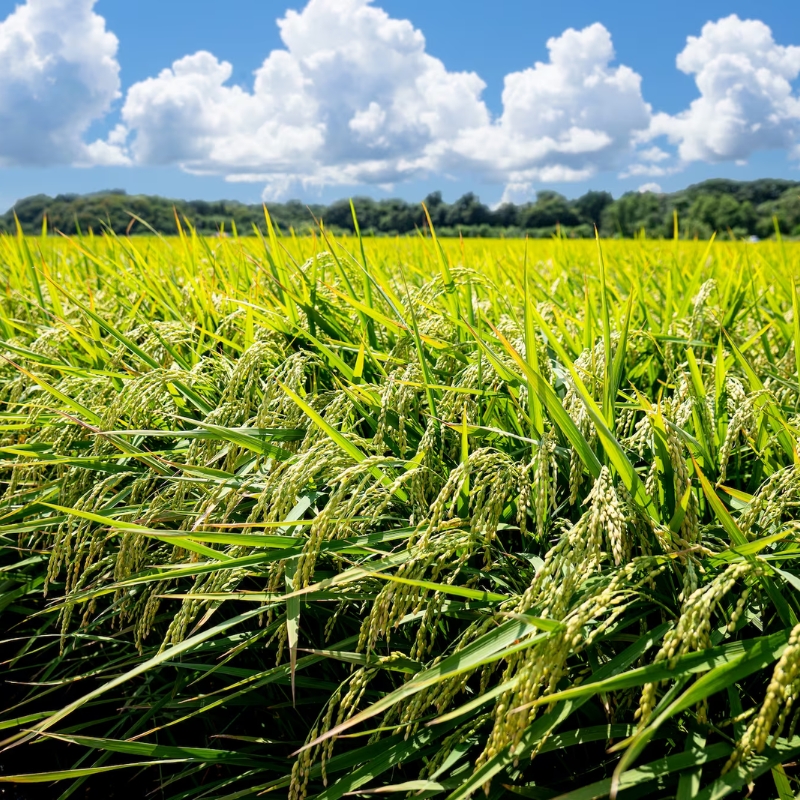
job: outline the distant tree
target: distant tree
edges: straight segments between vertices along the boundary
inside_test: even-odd
[[[418,211],[401,199],[382,200],[378,205],[378,230],[387,233],[408,233],[423,225],[423,215],[421,207],[417,206]]]
[[[454,227],[463,226],[473,226],[490,223],[491,213],[487,206],[481,204],[479,199],[475,194],[470,192],[464,195],[457,200],[450,206],[447,212],[447,224]]]
[[[609,193],[604,191],[590,191],[585,194],[574,201],[572,205],[581,223],[599,227],[601,224],[603,211],[614,202],[613,196]]]
[[[563,195],[553,191],[542,191],[538,193],[536,203],[524,205],[520,210],[518,219],[520,226],[526,229],[542,229],[558,225],[565,226],[571,226],[580,224],[581,220]]]
[[[656,238],[668,235],[667,221],[669,217],[664,196],[651,193],[629,192],[605,208],[602,217],[602,233],[607,236],[632,237],[644,230],[648,237]]]
[[[329,205],[323,215],[323,220],[327,227],[335,227],[352,232],[354,231],[354,227],[350,205],[348,200],[340,200]]]
[[[519,213],[519,207],[510,202],[505,202],[495,209],[491,214],[491,219],[494,225],[504,228],[512,227],[518,225]]]
[[[800,187],[794,187],[786,191],[775,201],[763,203],[757,207],[756,214],[758,234],[765,237],[771,235],[774,228],[773,218],[777,218],[779,227],[782,233],[794,236],[800,236]]]
[[[800,236],[800,182],[775,179],[740,182],[720,179],[707,181],[670,194],[628,192],[616,200],[607,192],[591,191],[571,201],[555,191],[540,191],[535,202],[518,206],[507,202],[491,211],[474,193],[467,193],[449,205],[438,191],[430,193],[424,201],[436,229],[443,235],[516,235],[551,236],[559,225],[563,236],[591,237],[595,223],[603,236],[631,237],[644,230],[649,238],[673,237],[673,214],[677,212],[680,236],[706,238],[716,231],[721,235],[773,237],[775,216],[783,236]],[[241,234],[251,234],[254,227],[264,232],[266,227],[263,205],[227,201],[187,201],[141,195],[127,195],[122,189],[88,194],[37,195],[18,200],[13,209],[0,216],[0,232],[12,233],[16,230],[15,213],[25,233],[40,233],[45,215],[49,230],[67,233],[111,230],[117,234],[157,232],[170,235],[176,232],[176,212],[182,226],[187,221],[201,234],[214,234],[223,226],[229,231],[234,224]],[[352,199],[362,232],[389,235],[410,233],[427,225],[421,205],[396,198],[377,200],[359,196]],[[293,201],[267,204],[270,217],[280,231],[301,233],[315,228],[314,217],[336,231],[354,231],[350,201],[343,199],[326,206]]]

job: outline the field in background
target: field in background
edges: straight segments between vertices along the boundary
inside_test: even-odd
[[[798,401],[800,246],[787,243],[610,242],[327,238],[198,238],[189,233],[175,238],[0,238],[0,662],[0,778],[22,797],[153,796],[166,798],[339,797],[371,791],[453,799],[480,793],[542,798],[742,796],[754,782],[757,797],[794,797],[800,788],[796,701],[800,689]]]

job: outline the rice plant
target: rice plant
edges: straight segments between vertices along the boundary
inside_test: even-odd
[[[410,797],[664,798],[794,797],[798,790],[800,659],[798,405],[800,247],[784,243],[496,241],[336,239],[329,234],[203,238],[181,223],[177,238],[0,237],[0,601],[2,678],[0,778],[22,797],[147,796],[166,798],[336,798],[389,792]]]

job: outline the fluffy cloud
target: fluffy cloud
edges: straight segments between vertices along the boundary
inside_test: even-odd
[[[104,116],[119,93],[119,65],[116,59],[118,39],[105,28],[105,20],[92,11],[96,0],[28,0],[0,23],[0,166],[63,164],[118,163],[125,158],[113,143],[99,142],[86,146],[84,136],[92,122]]]
[[[266,184],[265,196],[287,194],[294,186],[385,185],[429,175],[456,175],[505,185],[504,200],[531,198],[536,184],[586,179],[601,171],[617,170],[621,178],[667,176],[693,161],[742,161],[760,149],[785,149],[800,157],[800,99],[791,86],[800,74],[800,47],[778,45],[766,24],[733,16],[706,24],[677,57],[678,68],[695,79],[700,96],[680,115],[654,114],[642,96],[642,78],[628,66],[617,65],[610,33],[600,22],[548,40],[549,59],[505,77],[501,114],[493,120],[482,99],[485,83],[473,72],[452,72],[426,51],[425,37],[407,20],[392,18],[370,0],[309,0],[301,11],[288,11],[278,22],[284,47],[269,54],[246,87],[232,84],[233,66],[204,51],[181,58],[152,78],[133,84],[126,94],[118,123],[103,141],[85,141],[92,122],[105,118],[120,90],[117,40],[94,10],[96,0],[28,0],[0,23],[0,167],[30,164],[109,164],[176,165],[186,171]]]
[[[324,130],[316,122],[316,106],[306,92],[307,86],[295,63],[284,52],[272,55],[258,72],[254,94],[227,84],[233,67],[204,51],[181,59],[155,77],[133,85],[127,95],[122,115],[126,125],[136,132],[131,151],[138,163],[157,164],[179,163],[187,169],[202,172],[261,169],[280,170],[293,162],[302,167],[304,160],[312,158],[324,140]]]
[[[579,31],[571,29],[547,42],[550,58],[548,63],[537,62],[534,67],[506,76],[503,94],[503,113],[493,125],[464,133],[455,147],[457,151],[489,176],[507,183],[506,197],[515,196],[535,181],[582,180],[601,170],[617,167],[632,149],[636,136],[648,128],[652,111],[641,95],[641,77],[627,66],[612,66],[614,52],[610,34],[603,25],[596,23]]]
[[[176,163],[189,171],[223,174],[234,180],[264,180],[279,190],[295,179],[309,185],[356,183],[389,184],[435,168],[449,142],[461,132],[488,124],[488,111],[479,97],[485,85],[476,74],[447,72],[442,62],[426,53],[424,36],[407,21],[393,19],[366,0],[311,0],[302,12],[289,11],[278,23],[286,49],[272,52],[255,74],[252,91],[229,85],[233,67],[204,51],[181,59],[155,77],[130,87],[122,112],[123,122],[132,133],[131,152],[137,163],[155,164]]]
[[[233,67],[204,52],[181,59],[157,76],[131,87],[121,115],[132,136],[131,153],[138,164],[178,164],[192,172],[224,174],[231,180],[263,180],[278,194],[295,180],[307,185],[368,183],[390,184],[426,173],[466,173],[508,185],[507,195],[525,195],[532,181],[580,180],[616,164],[630,149],[634,134],[649,127],[650,109],[641,96],[641,77],[626,66],[610,66],[615,54],[608,31],[599,23],[580,31],[570,30],[548,42],[550,61],[506,76],[501,117],[493,122],[480,96],[485,85],[476,74],[448,72],[442,62],[426,53],[424,36],[407,21],[394,19],[367,0],[311,0],[301,12],[290,11],[278,22],[286,49],[272,52],[256,73],[252,91],[229,85]]]
[[[800,135],[800,98],[792,92],[792,83],[800,73],[800,47],[776,45],[770,28],[759,20],[740,20],[735,14],[723,19],[705,24],[699,37],[690,36],[684,49],[677,57],[677,67],[686,74],[693,75],[700,95],[684,112],[674,116],[659,114],[654,117],[649,137],[665,135],[671,143],[678,145],[678,154],[683,162],[743,160],[759,149],[789,149],[796,144]]]

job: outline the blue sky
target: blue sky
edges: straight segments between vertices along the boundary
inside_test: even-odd
[[[417,199],[438,188],[450,199],[472,189],[488,202],[527,199],[546,187],[574,196],[594,187],[620,193],[646,186],[667,191],[710,177],[800,177],[800,4],[787,2],[558,3],[460,0],[311,0],[307,3],[241,0],[232,3],[96,0],[0,1],[0,211],[24,195],[115,188],[180,197],[325,201],[356,193]]]

